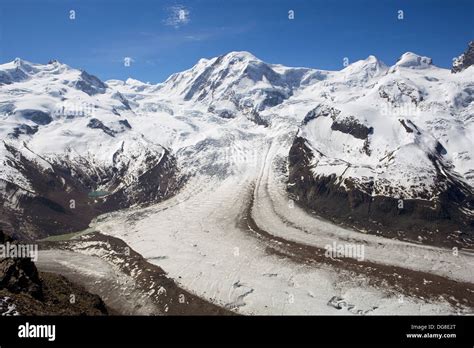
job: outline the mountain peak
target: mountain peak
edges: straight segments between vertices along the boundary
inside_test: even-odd
[[[353,63],[341,70],[345,80],[346,78],[356,84],[366,82],[370,79],[381,74],[385,74],[388,68],[383,62],[373,55],[369,55],[366,59],[359,60]]]
[[[21,75],[22,73],[26,75],[33,75],[39,72],[62,72],[71,68],[55,59],[50,60],[47,64],[32,63],[32,62],[17,57],[12,61],[0,65],[0,70],[8,71],[10,72],[15,71],[17,75]]]
[[[30,78],[31,75],[37,72],[37,70],[33,64],[19,58],[16,58],[12,61],[4,64],[0,64],[0,85],[6,84],[10,84],[16,82],[24,81]]]
[[[17,57],[10,63],[14,66],[18,68],[22,68],[26,71],[29,71],[33,69],[34,64],[30,62],[23,59]]]
[[[369,55],[365,60],[365,61],[374,62],[380,62],[380,61],[377,57],[373,55]]]
[[[232,51],[224,55],[223,56],[223,57],[239,59],[240,60],[260,60],[251,53],[247,51]]]
[[[136,86],[149,85],[149,83],[143,82],[139,80],[130,77],[125,80],[125,84],[133,86]]]
[[[402,67],[416,69],[426,68],[432,65],[432,60],[430,57],[422,56],[416,54],[412,52],[406,52],[398,59],[395,65],[395,67]]]
[[[356,70],[370,68],[381,68],[386,67],[386,65],[374,55],[370,55],[365,59],[363,59],[356,61],[348,66],[344,69],[342,70]]]

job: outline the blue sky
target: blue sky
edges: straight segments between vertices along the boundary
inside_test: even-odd
[[[432,57],[435,65],[449,67],[454,56],[458,55],[466,49],[468,41],[474,40],[474,0],[468,0],[259,0],[207,0],[173,1],[149,0],[0,0],[0,59],[2,63],[18,57],[34,62],[45,63],[54,58],[74,67],[83,69],[104,79],[131,77],[155,83],[165,80],[170,74],[190,68],[202,57],[211,57],[237,50],[248,50],[264,61],[292,66],[303,66],[334,70],[340,70],[345,56],[352,62],[372,54],[391,66],[403,52],[411,51]],[[288,10],[295,10],[295,20],[288,20]],[[132,57],[130,67],[124,66],[124,57]],[[404,10],[404,20],[398,20],[398,10]],[[75,10],[76,19],[69,19],[69,10]]]

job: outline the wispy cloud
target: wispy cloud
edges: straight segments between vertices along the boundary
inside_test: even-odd
[[[203,35],[185,35],[184,38],[185,39],[192,41],[201,41],[205,39],[207,37]]]
[[[168,13],[168,17],[164,20],[164,24],[178,28],[181,26],[188,24],[190,21],[190,10],[184,6],[180,5],[174,5],[176,6],[172,6],[167,9]]]

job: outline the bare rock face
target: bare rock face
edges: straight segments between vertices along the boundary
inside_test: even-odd
[[[13,238],[12,238],[8,235],[3,232],[3,230],[0,230],[0,244],[4,244],[8,242],[12,242],[13,240]]]
[[[22,124],[17,127],[14,128],[13,132],[9,134],[12,137],[16,139],[22,134],[31,135],[35,134],[38,130],[38,126],[37,125],[33,126],[30,126],[26,124]]]
[[[474,65],[474,41],[471,41],[468,45],[468,49],[462,54],[457,58],[454,60],[453,65],[451,71],[453,73],[457,73],[462,71],[468,68],[469,66]]]
[[[89,293],[79,286],[58,275],[47,273],[39,273],[32,259],[26,258],[1,258],[0,263],[0,315],[99,315],[108,314],[107,308],[100,297]],[[19,243],[0,230],[0,244],[10,246]],[[78,298],[78,301],[70,302],[71,293]]]
[[[95,118],[91,118],[87,126],[88,127],[94,129],[100,129],[105,133],[110,136],[113,137],[115,136],[115,132],[108,127],[104,125],[101,121]]]
[[[359,123],[354,117],[348,117],[342,120],[337,120],[333,121],[331,128],[332,130],[336,130],[348,134],[350,134],[356,138],[361,139],[367,139],[368,136],[373,133],[373,127],[368,127],[364,125]]]
[[[79,80],[75,82],[75,87],[91,96],[98,94],[103,94],[108,86],[95,76],[91,75],[84,71],[82,71]]]
[[[25,258],[5,258],[0,260],[0,289],[4,288],[14,293],[18,293],[22,292],[30,294],[33,298],[40,299],[43,297],[41,283],[37,269],[31,259]],[[0,230],[0,243],[6,245],[10,245],[14,242],[12,238],[4,234],[2,230]]]
[[[14,293],[26,293],[37,299],[42,299],[43,296],[41,283],[38,272],[33,262],[29,259],[22,258],[14,259],[9,258],[0,260],[0,288],[4,288]]]
[[[48,113],[38,110],[24,109],[26,110],[19,110],[15,112],[15,114],[20,116],[27,120],[31,120],[33,122],[37,125],[46,125],[52,122],[52,118]]]

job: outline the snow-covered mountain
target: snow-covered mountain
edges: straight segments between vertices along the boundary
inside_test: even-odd
[[[277,105],[292,95],[294,90],[322,76],[318,71],[306,68],[288,68],[283,66],[264,63],[248,52],[233,52],[208,60],[202,59],[190,70],[172,75],[164,84],[160,92],[165,94],[181,96],[185,101],[201,101],[207,104],[213,109],[227,109],[231,116],[235,116],[235,111],[250,106],[255,106],[258,110]]]
[[[367,74],[368,78],[361,88],[352,88],[353,83],[348,75],[337,79],[337,86],[328,78],[327,86],[315,85],[311,87],[312,93],[323,93],[328,96],[306,114],[290,153],[290,190],[308,206],[324,215],[360,228],[378,231],[383,234],[403,237],[413,233],[421,241],[428,239],[442,243],[447,240],[446,234],[453,234],[472,244],[474,216],[473,188],[474,184],[474,110],[473,69],[469,68],[461,74],[453,74],[432,64],[431,59],[406,52],[393,67],[377,70],[364,67],[363,71],[377,71],[377,74]],[[356,64],[367,66],[366,61]],[[344,70],[334,76],[344,74]]]
[[[288,157],[288,190],[299,203],[325,216],[369,231],[402,238],[416,239],[422,229],[421,241],[438,244],[451,238],[465,245],[472,243],[474,224],[474,102],[474,67],[467,67],[455,74],[434,65],[430,58],[406,52],[394,66],[388,66],[372,55],[339,71],[328,71],[305,68],[291,68],[263,62],[248,52],[233,52],[219,57],[201,60],[191,69],[173,75],[163,83],[154,85],[131,79],[101,82],[98,78],[55,61],[45,65],[33,64],[20,60],[0,65],[0,133],[4,143],[0,148],[2,193],[4,224],[12,231],[28,227],[34,229],[33,237],[82,228],[98,213],[136,204],[154,202],[167,198],[179,189],[186,178],[196,176],[224,178],[242,173],[245,166],[257,169],[261,165],[253,156],[267,139],[281,139],[282,152]],[[77,200],[75,208],[70,208],[70,199]]]
[[[128,120],[136,116],[125,98],[94,76],[55,61],[43,65],[17,60],[0,66],[0,135],[2,142],[0,149],[1,166],[0,171],[0,196],[3,203],[0,207],[6,230],[24,237],[26,231],[34,237],[87,227],[91,217],[101,212],[115,209],[139,202],[166,197],[174,186],[174,160],[168,151],[155,140],[146,137],[132,128]],[[156,175],[163,177],[161,184],[155,185]],[[146,182],[153,178],[152,187]]]

